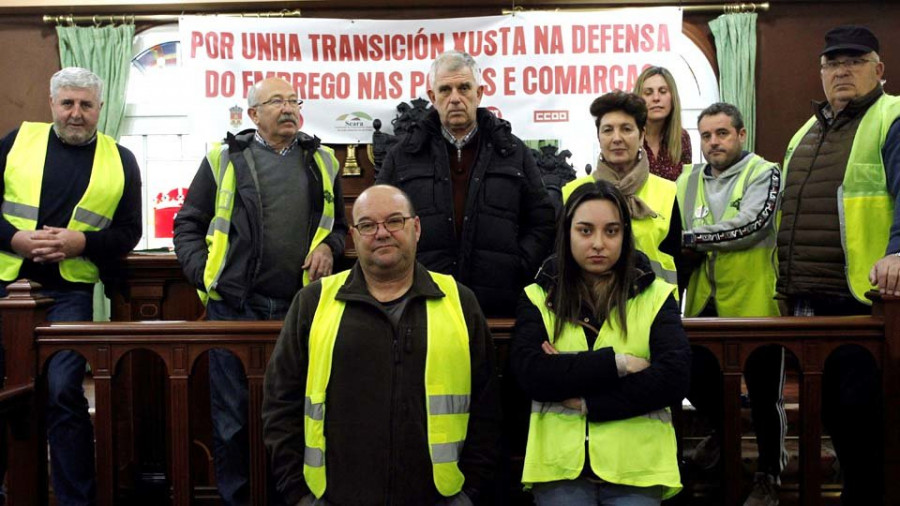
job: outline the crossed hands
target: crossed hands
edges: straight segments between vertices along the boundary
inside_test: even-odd
[[[626,366],[626,375],[642,371],[650,366],[650,362],[645,359],[631,355],[625,354]],[[586,413],[586,408],[583,398],[571,398],[561,402],[567,408]],[[544,341],[542,344],[542,349],[545,354],[552,355],[560,354],[550,342]]]
[[[80,256],[85,248],[85,237],[82,232],[63,228],[44,226],[43,229],[34,231],[22,230],[15,233],[11,241],[11,247],[15,253],[36,263],[57,263],[65,259]]]

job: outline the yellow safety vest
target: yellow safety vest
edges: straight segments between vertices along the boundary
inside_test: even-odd
[[[851,150],[843,180],[837,195],[841,237],[846,263],[845,271],[850,292],[860,303],[872,305],[864,294],[875,287],[869,281],[868,275],[874,264],[885,255],[890,236],[890,229],[893,222],[894,202],[887,187],[882,151],[890,127],[900,116],[900,97],[883,94],[866,112],[858,127]],[[787,150],[783,167],[787,170],[794,150],[817,120],[814,115],[792,138]]]
[[[644,253],[649,258],[653,272],[659,278],[677,287],[677,275],[675,263],[672,256],[659,250],[659,246],[665,239],[669,232],[672,211],[676,196],[676,190],[675,183],[650,173],[647,180],[638,191],[636,195],[658,214],[656,218],[632,219],[633,233],[636,248]],[[593,176],[587,175],[569,182],[562,189],[563,203],[567,201],[569,196],[581,185],[597,181]]]
[[[710,298],[714,299],[718,316],[737,317],[753,317],[776,316],[780,313],[775,299],[776,268],[775,259],[776,234],[773,216],[766,237],[762,240],[746,249],[734,251],[706,251],[704,262],[692,273],[685,295],[685,316],[696,316],[705,308]],[[710,211],[707,203],[702,174],[705,164],[687,166],[677,181],[679,207],[682,212],[683,229],[688,232],[699,226],[712,225],[718,222]],[[743,197],[747,184],[772,168],[773,164],[754,153],[733,187],[729,202],[737,202]],[[728,205],[719,221],[731,220],[741,212],[737,206]]]
[[[457,284],[451,276],[428,272],[445,297],[426,300],[427,330],[427,348],[424,379],[426,399],[428,444],[432,463],[433,477],[436,488],[442,496],[449,497],[461,492],[465,478],[457,465],[467,433],[471,395],[471,370],[468,330],[462,310]],[[322,279],[322,290],[317,308],[310,327],[304,422],[305,447],[304,456],[304,476],[307,485],[316,497],[321,498],[326,491],[326,450],[325,421],[327,388],[331,372],[333,351],[346,302],[336,300],[337,291],[343,286],[351,271],[345,271]]]
[[[585,464],[585,445],[586,435],[591,469],[596,476],[609,483],[639,487],[664,486],[663,499],[675,496],[682,488],[677,460],[677,444],[670,410],[666,408],[629,419],[600,422],[588,422],[586,416],[559,403],[533,401],[522,481],[529,488],[532,484],[574,479],[581,475]],[[613,317],[606,319],[594,344],[594,350],[610,346],[618,353],[625,353],[650,360],[649,337],[653,320],[675,287],[657,278],[648,288],[628,301],[626,308],[628,334],[627,339]],[[554,345],[561,354],[589,351],[583,328],[568,322]],[[548,336],[553,336],[556,315],[546,306],[546,291],[537,284],[531,284],[524,290],[530,301],[540,310]]]
[[[236,178],[234,168],[229,156],[227,144],[215,143],[207,155],[207,159],[218,188],[215,201],[215,214],[209,225],[206,237],[208,256],[203,275],[205,290],[197,290],[204,305],[209,298],[221,301],[221,297],[215,290],[224,268],[229,244],[228,237],[234,205],[234,200],[236,189]],[[325,147],[319,147],[314,154],[314,159],[319,170],[323,187],[323,202],[322,215],[308,250],[307,258],[330,233],[333,228],[335,216],[334,187],[335,180],[338,174],[339,167],[332,149]],[[304,286],[310,282],[308,271],[304,270],[302,282]]]
[[[23,122],[8,156],[4,176],[4,193],[2,211],[4,218],[20,230],[36,230],[38,220],[43,173],[52,123]],[[75,207],[66,228],[82,232],[102,230],[109,227],[124,190],[124,171],[115,140],[98,131],[90,180],[84,194]],[[59,264],[59,271],[62,278],[70,282],[95,283],[99,280],[99,268],[84,256],[62,260]],[[16,280],[24,259],[13,253],[0,251],[0,279],[7,281]]]

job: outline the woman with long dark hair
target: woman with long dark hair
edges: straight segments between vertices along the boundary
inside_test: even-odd
[[[579,186],[568,198],[559,220],[555,254],[546,261],[535,283],[526,287],[518,305],[510,357],[512,370],[523,389],[533,400],[522,482],[533,490],[537,505],[656,505],[681,490],[676,454],[675,434],[668,406],[681,402],[689,386],[690,352],[671,285],[655,277],[646,256],[635,249],[628,200],[610,182],[598,181]]]
[[[673,181],[681,174],[683,165],[692,163],[692,152],[689,134],[681,126],[681,106],[677,86],[673,76],[665,67],[653,66],[645,69],[638,77],[633,92],[644,99],[647,104],[648,115],[643,147],[647,157],[651,173]]]

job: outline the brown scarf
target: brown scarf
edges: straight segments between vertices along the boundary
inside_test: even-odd
[[[623,175],[608,165],[600,154],[593,175],[595,179],[608,181],[617,187],[624,195],[633,219],[656,218],[657,214],[653,209],[636,195],[646,182],[649,177],[649,163],[647,158],[639,153],[637,162],[632,169]]]

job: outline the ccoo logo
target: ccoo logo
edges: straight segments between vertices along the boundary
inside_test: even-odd
[[[534,110],[533,120],[535,123],[554,122],[569,122],[569,110]]]

